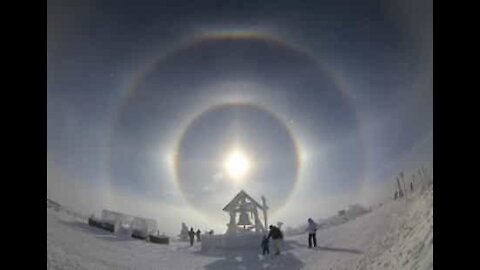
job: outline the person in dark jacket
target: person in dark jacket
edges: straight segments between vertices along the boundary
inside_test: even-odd
[[[306,230],[308,231],[308,242],[309,248],[312,248],[312,240],[313,242],[313,247],[316,247],[317,245],[316,237],[316,233],[318,226],[313,220],[313,219],[310,218],[306,221],[308,221],[308,225]]]
[[[266,255],[267,254],[268,256],[269,252],[269,240],[267,236],[265,235],[264,234],[263,239],[261,245],[262,251],[262,255]]]
[[[196,232],[197,242],[200,242],[201,240],[200,235],[201,237],[201,231],[198,229]]]
[[[279,228],[275,227],[277,226],[269,225],[270,231],[267,237],[267,239],[272,238],[272,242],[275,253],[275,255],[279,255],[280,253],[280,248],[281,240],[283,239],[283,235]]]
[[[190,241],[190,245],[193,246],[194,241],[195,233],[193,228],[191,228],[189,232],[188,231]]]

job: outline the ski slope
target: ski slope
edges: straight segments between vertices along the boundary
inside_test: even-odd
[[[343,269],[433,269],[433,183],[422,191],[410,195],[407,200],[389,201],[369,213],[341,225],[322,230],[317,233],[318,247],[314,249],[307,249],[307,234],[288,237],[284,240],[282,256],[259,256],[260,250],[236,250],[227,251],[221,250],[206,252],[201,251],[199,243],[190,248],[187,242],[173,242],[169,245],[158,245],[107,232],[88,226],[84,219],[53,208],[47,208],[47,269],[147,269],[182,270],[205,269],[209,270],[232,269],[314,269],[318,270]]]

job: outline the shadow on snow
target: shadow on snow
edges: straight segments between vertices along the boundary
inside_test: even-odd
[[[281,251],[282,251],[281,255],[274,255],[272,247],[270,250],[270,255],[262,256],[261,254],[260,243],[258,249],[231,249],[221,250],[217,249],[205,251],[200,251],[194,252],[194,254],[204,256],[217,257],[220,259],[205,266],[205,269],[210,270],[226,270],[231,269],[240,270],[263,269],[272,269],[299,270],[305,265],[295,256],[289,251],[293,249],[292,241],[283,241]]]

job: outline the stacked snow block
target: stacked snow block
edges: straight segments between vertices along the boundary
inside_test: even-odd
[[[101,226],[102,226],[103,229],[109,231],[113,233],[115,232],[115,224],[113,224],[106,222],[102,222]]]
[[[88,220],[88,224],[91,226],[95,227],[112,232],[114,232],[114,228],[115,228],[114,224],[112,224],[93,219],[94,218],[89,218]]]
[[[148,237],[145,233],[139,230],[135,230],[133,231],[131,236],[134,238],[139,239],[146,240]]]
[[[92,218],[89,218],[88,220],[88,224],[91,226],[99,228],[102,228],[101,223],[101,222],[96,220]]]
[[[88,225],[102,229],[103,229],[102,222],[99,220],[97,220],[93,218],[88,218]]]
[[[169,238],[165,236],[159,236],[149,235],[149,241],[153,243],[162,244],[169,244]]]

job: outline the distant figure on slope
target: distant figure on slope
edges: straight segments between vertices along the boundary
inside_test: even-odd
[[[193,228],[191,228],[188,234],[189,234],[189,237],[191,246],[193,246],[194,241],[195,233]]]
[[[396,190],[394,194],[394,200],[397,200],[398,196],[398,191]]]
[[[262,255],[266,255],[267,254],[268,256],[269,252],[269,240],[267,236],[265,235],[264,234],[263,239],[261,245],[262,251]]]
[[[308,220],[307,232],[308,230],[308,242],[309,248],[312,248],[312,240],[313,242],[313,246],[316,247],[317,245],[316,237],[317,225],[310,217]]]
[[[197,241],[198,242],[202,241],[201,240],[200,235],[201,237],[201,231],[198,229],[196,233]]]
[[[410,185],[411,192],[414,192],[413,182],[411,182]]]
[[[270,230],[270,231],[267,237],[267,239],[272,238],[273,247],[275,252],[275,255],[279,255],[280,253],[280,243],[283,238],[283,235],[279,228],[276,227],[272,225],[269,226]]]

